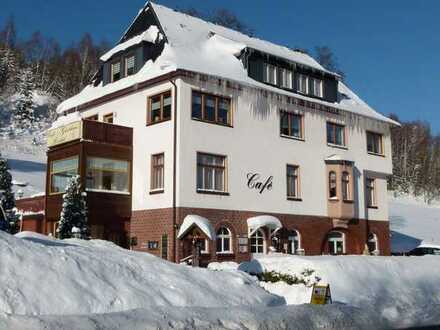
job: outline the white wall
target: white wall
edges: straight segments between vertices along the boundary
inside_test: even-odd
[[[355,185],[356,205],[356,217],[380,220],[387,220],[388,216],[385,174],[390,174],[392,170],[391,159],[391,150],[388,125],[355,116],[341,116],[315,111],[302,111],[305,116],[305,141],[301,141],[280,137],[279,118],[276,106],[259,101],[260,107],[249,107],[249,95],[237,95],[236,91],[224,91],[219,94],[233,97],[233,128],[191,120],[191,89],[201,89],[194,83],[182,83],[179,93],[179,137],[180,141],[178,154],[180,167],[178,206],[241,210],[327,216],[327,189],[325,165],[324,159],[333,154],[339,154],[347,159],[355,161],[355,171],[360,174]],[[226,155],[228,166],[229,196],[209,195],[196,193],[196,155],[198,151]],[[329,118],[344,123],[347,127],[348,149],[329,147],[326,142],[326,122]],[[286,164],[300,165],[301,189],[302,201],[291,201],[286,199]],[[377,180],[378,210],[364,210],[364,172],[368,170],[381,178]],[[366,129],[384,134],[385,157],[369,155],[366,149]],[[246,176],[248,172],[259,172],[265,178],[273,176],[273,189],[260,194],[248,188]],[[203,90],[218,94],[218,87],[203,82]],[[266,117],[257,115],[271,108]],[[289,105],[288,109],[294,110],[294,105]]]

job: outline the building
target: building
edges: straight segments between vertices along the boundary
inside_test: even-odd
[[[371,253],[386,255],[390,254],[387,197],[387,177],[392,173],[390,129],[396,123],[372,109],[347,87],[338,75],[325,69],[307,54],[254,38],[150,2],[137,15],[116,46],[101,57],[102,66],[91,85],[58,107],[60,117],[49,132],[48,167],[44,231],[55,233],[61,205],[61,197],[67,178],[79,173],[88,195],[92,236],[111,240],[136,250],[149,252],[177,263],[194,255],[196,246],[201,250],[201,261],[248,260],[252,253],[265,253],[271,250],[309,255],[324,254],[362,254],[367,246]]]

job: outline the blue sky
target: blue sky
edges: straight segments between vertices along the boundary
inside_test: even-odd
[[[380,0],[359,1],[345,0],[334,1],[322,0],[308,1],[286,0],[258,1],[244,0],[200,1],[190,0],[158,0],[164,5],[180,8],[192,7],[207,11],[220,7],[225,7],[236,13],[245,23],[254,29],[258,37],[289,46],[312,49],[317,45],[327,45],[333,49],[352,89],[377,110],[385,114],[396,113],[403,120],[424,120],[431,123],[433,131],[440,134],[440,111],[438,97],[440,89],[440,1]],[[79,0],[74,1],[60,0],[1,0],[0,27],[9,15],[13,15],[16,21],[19,37],[24,39],[37,29],[47,36],[54,37],[64,46],[78,40],[84,32],[90,32],[95,39],[116,42],[145,0],[105,1]]]

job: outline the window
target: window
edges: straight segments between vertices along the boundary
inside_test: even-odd
[[[290,243],[288,247],[288,253],[293,254],[297,254],[299,249],[301,249],[300,240],[300,236],[298,231],[294,230],[293,231],[289,233],[288,239]]]
[[[298,77],[298,84],[297,88],[298,92],[305,94],[308,94],[308,76],[301,74],[299,74]]]
[[[199,244],[200,252],[202,254],[209,254],[209,243],[207,239],[200,239],[196,242]]]
[[[369,153],[371,153],[379,155],[383,155],[384,153],[383,148],[382,135],[377,133],[369,132],[367,132],[367,149]]]
[[[292,89],[292,71],[287,69],[281,69],[281,87],[285,88]]]
[[[328,235],[328,243],[329,253],[332,255],[341,255],[345,253],[345,237],[343,233],[337,232],[330,232]]]
[[[197,153],[197,190],[201,191],[224,192],[226,191],[226,157],[209,154],[201,153]]]
[[[151,191],[163,191],[164,187],[164,154],[162,153],[160,154],[152,155],[151,162]]]
[[[310,94],[317,97],[323,97],[323,82],[321,79],[311,78],[311,87]]]
[[[172,101],[171,92],[167,90],[167,92],[157,95],[149,97],[148,106],[148,113],[147,124],[153,124],[169,120],[171,119],[171,105]]]
[[[193,90],[192,97],[192,118],[195,119],[219,124],[224,125],[231,125],[231,99],[224,97],[197,92]]]
[[[329,198],[332,199],[337,199],[337,179],[336,174],[334,171],[330,171],[332,172],[329,172]]]
[[[344,146],[346,145],[345,136],[345,126],[338,124],[330,122],[327,122],[327,143],[333,145],[340,146]]]
[[[231,233],[229,229],[225,227],[221,227],[217,232],[217,243],[216,250],[217,248],[217,253],[231,253],[232,251],[232,237]]]
[[[111,82],[114,82],[120,79],[121,77],[121,64],[120,62],[116,62],[111,64]]]
[[[351,200],[350,180],[350,176],[348,172],[343,172],[342,175],[342,193],[343,199],[344,201],[348,201]]]
[[[167,234],[163,234],[161,238],[161,258],[167,260],[168,258],[168,236]]]
[[[103,121],[106,123],[113,124],[114,120],[113,119],[114,115],[113,117],[113,113],[109,113],[111,114],[107,114],[103,116]]]
[[[290,113],[285,111],[280,112],[280,134],[284,136],[295,137],[293,138],[303,139],[303,116],[298,114]]]
[[[290,198],[300,198],[300,194],[299,175],[299,167],[297,166],[291,165],[287,165],[287,197]]]
[[[264,234],[261,229],[259,229],[253,233],[250,238],[251,252],[252,253],[264,253],[265,251],[265,241]]]
[[[65,192],[66,187],[70,179],[78,174],[79,160],[78,156],[60,160],[52,161],[50,165],[50,193],[52,194]]]
[[[368,249],[370,253],[377,253],[379,250],[378,246],[378,242],[377,235],[373,233],[370,233],[368,237],[368,243],[367,241],[368,247]]]
[[[371,207],[373,208],[377,206],[376,203],[376,194],[375,183],[375,179],[371,178],[367,178],[366,181],[366,191],[367,207]]]
[[[87,175],[86,186],[87,190],[96,191],[103,191],[127,193],[129,192],[129,162],[127,161],[93,157],[87,157],[87,169],[86,171]]]
[[[133,55],[130,56],[125,58],[125,76],[129,76],[134,74],[135,72],[135,56]]]
[[[98,114],[97,114],[84,118],[87,120],[94,121],[98,121],[99,119]]]
[[[263,78],[264,82],[269,83],[273,85],[276,85],[277,83],[277,67],[273,65],[266,63],[264,65]]]

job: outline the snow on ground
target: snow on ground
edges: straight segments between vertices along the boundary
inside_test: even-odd
[[[250,269],[254,271],[274,271],[298,276],[306,269],[315,270],[315,275],[321,278],[321,283],[329,283],[333,301],[352,306],[371,309],[373,313],[385,318],[394,327],[406,327],[418,325],[440,324],[440,273],[436,270],[440,269],[440,256],[408,257],[338,256],[327,256],[305,257],[272,254],[274,255],[259,256],[249,263],[243,263],[238,268],[242,270]],[[309,302],[311,297],[311,289],[301,285],[290,286],[284,283],[262,283],[263,287],[275,294],[285,297],[288,304],[301,304]]]
[[[170,263],[146,253],[129,251],[118,247],[111,242],[96,240],[88,241],[47,239],[41,235],[20,234],[22,238],[13,236],[0,232],[1,265],[0,270],[0,312],[25,315],[40,314],[50,314],[61,315],[117,312],[137,308],[152,308],[158,306],[193,307],[228,307],[236,305],[256,305],[273,306],[285,304],[284,299],[268,294],[258,286],[255,279],[244,273],[213,272],[205,269],[196,269]]]
[[[424,202],[413,197],[405,196],[395,197],[391,195],[389,197],[389,206],[390,228],[392,232],[391,243],[391,248],[393,252],[406,252],[416,247],[422,243],[440,245],[440,202],[435,202],[429,205]]]

